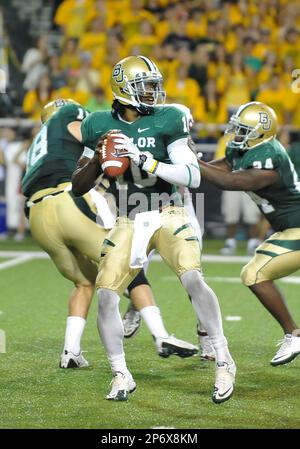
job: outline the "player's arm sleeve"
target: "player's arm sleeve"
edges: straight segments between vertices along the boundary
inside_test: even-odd
[[[159,177],[172,184],[175,184],[193,188],[199,187],[201,178],[196,156],[188,146],[188,138],[184,137],[173,142],[166,147],[172,164],[168,164],[156,161],[156,160],[148,157],[143,166],[143,169]]]

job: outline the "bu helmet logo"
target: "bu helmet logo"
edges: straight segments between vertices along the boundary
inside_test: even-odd
[[[263,130],[267,130],[266,131],[270,130],[272,124],[272,120],[270,119],[268,114],[265,112],[259,112],[259,117],[260,115],[259,121],[262,125]]]
[[[122,83],[124,80],[124,71],[121,65],[122,64],[117,64],[114,69],[112,77],[114,78],[117,83]]]
[[[65,100],[63,99],[58,99],[54,101],[55,107],[58,108],[59,108],[67,104]]]

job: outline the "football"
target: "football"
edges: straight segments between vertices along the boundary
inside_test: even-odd
[[[117,153],[123,150],[115,150],[115,144],[109,132],[106,137],[106,142],[102,146],[99,153],[99,158],[102,168],[104,172],[107,176],[115,178],[120,176],[124,174],[124,173],[128,168],[130,164],[130,159],[127,157],[119,157]]]

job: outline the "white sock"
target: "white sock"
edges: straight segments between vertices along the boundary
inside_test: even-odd
[[[97,290],[98,302],[98,313],[97,322],[99,334],[105,349],[113,372],[118,371],[125,373],[128,371],[126,366],[125,355],[123,349],[123,344],[124,330],[122,321],[119,310],[119,303],[120,299],[117,293],[111,290],[102,288]]]
[[[250,238],[247,243],[247,249],[250,250],[248,249],[253,249],[261,244],[263,242],[260,239],[256,238]]]
[[[127,375],[127,376],[132,377],[126,365],[125,355],[124,351],[122,354],[114,356],[108,356],[108,358],[111,368],[113,375],[117,372],[120,372]]]
[[[216,354],[217,362],[222,362],[233,363],[233,360],[229,352],[227,340],[225,336],[220,336],[222,337],[211,337],[210,340],[215,350]]]
[[[167,338],[169,335],[164,326],[160,312],[159,308],[155,306],[146,306],[140,310],[140,313],[145,322],[145,323],[149,330],[151,334],[154,338]]]
[[[233,248],[236,248],[237,245],[236,240],[235,238],[227,238],[225,241],[225,245]]]
[[[221,313],[217,297],[213,291],[205,282],[201,273],[195,270],[184,273],[180,278],[183,285],[185,287],[192,299],[192,303],[198,319],[207,332],[208,336],[211,338],[212,344],[216,352],[216,362],[232,362],[232,358],[229,352],[226,339],[223,333],[223,330]]]
[[[80,354],[81,346],[80,344],[86,321],[84,318],[77,316],[69,316],[67,319],[66,331],[65,336],[64,350],[71,351],[73,354],[78,355]]]

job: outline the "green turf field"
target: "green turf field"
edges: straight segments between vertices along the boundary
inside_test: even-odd
[[[214,367],[212,363],[200,363],[197,356],[187,359],[174,358],[162,359],[157,356],[152,339],[144,325],[135,337],[124,342],[128,365],[137,383],[137,389],[127,403],[114,403],[104,400],[105,395],[109,390],[111,375],[104,351],[100,345],[96,325],[96,300],[92,307],[83,340],[83,347],[91,366],[84,370],[62,370],[58,368],[59,357],[63,344],[68,295],[72,285],[59,275],[49,260],[33,260],[0,271],[0,328],[6,332],[7,352],[0,355],[0,395],[1,399],[0,428],[72,428],[133,429],[159,427],[167,427],[191,429],[202,428],[300,428],[300,357],[288,365],[275,368],[268,364],[275,352],[277,340],[282,337],[280,328],[245,287],[238,282],[228,283],[219,278],[237,278],[242,264],[236,263],[205,263],[205,273],[219,297],[224,320],[225,332],[238,367],[236,389],[231,401],[216,406],[211,400],[214,378]],[[169,269],[162,262],[153,262],[150,267],[149,277],[164,318],[167,329],[178,337],[197,343],[193,310],[182,288]],[[283,283],[279,283],[287,295],[290,307],[299,323],[299,285]],[[20,245],[7,243],[0,244],[0,250],[34,250],[34,244],[28,240]],[[220,242],[205,245],[205,253],[213,253],[220,246]],[[226,321],[226,316],[242,316],[241,321]],[[127,300],[123,299],[121,303],[122,313],[126,308]]]

